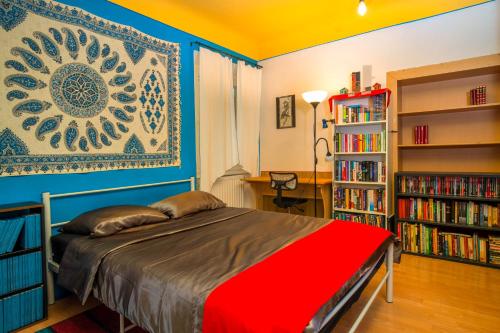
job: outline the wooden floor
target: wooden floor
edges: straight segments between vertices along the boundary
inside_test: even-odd
[[[384,299],[385,291],[381,292],[372,305],[357,332],[369,333],[414,332],[424,333],[429,332],[479,332],[484,333],[500,331],[500,270],[408,255],[403,255],[401,264],[395,266],[394,304],[387,304]],[[84,310],[74,298],[68,298],[49,307],[49,319],[19,332],[33,332],[70,317]],[[359,300],[342,318],[333,332],[338,333],[347,332],[359,312],[380,279],[384,269],[382,268],[373,279]],[[90,303],[86,308],[94,306]]]

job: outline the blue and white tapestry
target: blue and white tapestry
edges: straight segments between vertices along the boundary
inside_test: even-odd
[[[0,176],[87,172],[131,168],[148,168],[180,165],[180,50],[178,44],[159,40],[131,28],[102,19],[80,9],[42,0],[0,0],[0,172]]]

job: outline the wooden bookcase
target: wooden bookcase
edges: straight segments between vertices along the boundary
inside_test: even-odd
[[[389,140],[388,117],[388,105],[390,93],[389,89],[380,89],[378,90],[350,94],[336,95],[332,96],[329,101],[333,114],[335,114],[333,126],[333,139],[334,145],[333,149],[332,182],[332,211],[333,218],[352,220],[357,220],[372,221],[370,224],[388,228],[388,212],[390,198],[389,179],[388,146],[387,141]],[[340,208],[337,203],[336,192],[338,188],[349,189],[372,190],[383,190],[384,209],[382,211],[370,210],[361,210],[350,208]],[[337,179],[337,165],[338,161],[359,162],[374,162],[381,163],[382,168],[384,169],[385,179],[367,180]],[[382,145],[380,150],[374,151],[339,151],[337,147],[336,134],[380,134],[385,134],[385,144]],[[383,106],[382,111],[383,116],[367,120],[360,120],[345,122],[340,120],[340,109],[344,106],[348,107],[357,106],[367,107],[370,113],[374,111],[374,101],[377,97]]]
[[[402,70],[387,73],[387,84],[392,93],[390,126],[393,145],[390,148],[390,158],[393,172],[404,171],[469,172],[498,172],[500,168],[500,54],[492,55]],[[469,105],[467,94],[469,90],[483,84],[487,87],[487,104],[479,105]],[[429,144],[414,144],[413,129],[417,125],[429,125]]]
[[[458,256],[444,256],[443,243],[438,244],[433,237],[432,241],[439,253],[423,253],[421,241],[428,242],[430,239],[420,238],[421,230],[417,235],[417,240],[414,234],[410,235],[403,225],[423,226],[434,229],[439,233],[465,235],[477,238],[487,239],[491,236],[500,237],[500,225],[480,225],[481,211],[467,210],[460,211],[457,206],[453,207],[457,202],[463,206],[473,204],[479,208],[485,205],[498,208],[496,217],[498,221],[500,208],[500,199],[498,195],[500,184],[500,173],[448,173],[416,172],[397,172],[394,181],[395,198],[394,202],[395,208],[395,230],[402,242],[403,252],[409,254],[447,260],[489,267],[500,268],[500,265],[493,264],[488,261],[472,260]],[[486,197],[482,195],[473,195],[465,193],[461,195],[455,195],[439,193],[434,187],[435,183],[428,185],[436,178],[444,179],[445,176],[450,179],[466,179],[471,176],[477,180],[483,178],[495,179],[497,187],[496,197]],[[412,200],[417,207],[419,212],[423,215],[424,203],[432,201],[435,208],[440,204],[446,204],[447,210],[440,210],[440,214],[433,215],[433,219],[411,216],[400,212],[400,200],[405,201],[402,206]],[[404,177],[427,177],[427,187],[434,190],[414,191],[402,190],[401,182]],[[460,217],[464,220],[464,212],[467,216],[469,224],[459,223],[457,216],[454,216],[455,212],[463,215]],[[415,250],[407,249],[408,243],[420,244]],[[437,220],[437,215],[443,216],[447,216],[445,222]],[[489,249],[485,253],[489,258]],[[409,209],[415,214],[415,210]],[[486,243],[487,249],[490,243]],[[421,201],[419,206],[417,200]],[[476,242],[473,247],[476,249]],[[494,218],[489,215],[489,219]],[[473,180],[472,184],[476,184]]]
[[[27,234],[22,235],[27,224],[24,220],[20,235],[15,241],[12,251],[0,254],[0,281],[1,285],[0,302],[0,332],[9,332],[47,318],[47,302],[45,244],[43,214],[43,205],[35,202],[23,202],[9,205],[0,205],[0,222],[5,224],[12,219],[23,219],[29,215],[38,215],[37,219],[31,221],[30,227],[38,224],[34,232],[29,234],[31,244],[38,244],[24,247],[20,237],[27,237]],[[0,239],[6,241],[8,234],[4,232]]]

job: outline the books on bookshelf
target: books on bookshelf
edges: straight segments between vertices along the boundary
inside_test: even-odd
[[[41,251],[30,253],[18,256],[13,256],[2,259],[0,259],[0,296],[18,290],[42,283],[42,258]]]
[[[500,204],[489,204],[461,201],[451,201],[437,200],[430,198],[398,198],[398,218],[405,219],[423,221],[430,221],[436,223],[446,223],[481,226],[488,227],[498,227],[500,218]]]
[[[488,250],[489,255],[488,259],[491,264],[500,265],[500,236],[492,235],[491,234],[488,238],[489,249]]]
[[[385,189],[375,189],[353,188],[336,187],[334,190],[335,208],[359,210],[377,212],[385,212]]]
[[[386,142],[387,138],[385,129],[381,132],[377,133],[360,133],[356,134],[344,133],[335,133],[334,138],[335,152],[386,152]]]
[[[429,131],[428,129],[428,125],[418,125],[414,127],[414,143],[417,144],[428,144],[429,142],[428,135]]]
[[[449,257],[453,257],[475,261],[484,263],[488,263],[488,258],[487,254],[488,248],[488,238],[481,237],[474,233],[473,235],[457,233],[443,232],[435,227],[431,227],[419,224],[403,223],[399,223],[397,233],[402,241],[403,250],[410,252],[422,254]]]
[[[335,212],[334,219],[337,219],[347,221],[360,223],[378,227],[385,228],[385,217],[380,215],[364,214],[357,213]]]
[[[340,125],[344,124],[361,123],[365,123],[369,122],[386,120],[385,108],[375,107],[375,103],[373,109],[371,109],[367,106],[361,105],[345,105],[339,103],[336,107],[335,116],[336,124]]]
[[[335,160],[335,180],[338,181],[363,182],[385,182],[386,178],[386,170],[385,163],[381,161],[357,161],[339,160]]]
[[[43,318],[44,314],[43,287],[38,287],[1,299],[0,300],[0,332],[10,332],[34,322]]]
[[[447,196],[462,196],[486,198],[500,198],[500,177],[488,176],[459,176],[409,175],[401,175],[396,185],[399,193],[406,194],[444,195]]]
[[[486,104],[486,86],[483,85],[470,90],[469,94],[470,104],[473,105],[477,105]]]
[[[22,248],[26,249],[41,246],[41,233],[40,214],[31,214],[15,218],[5,219],[0,219],[0,254],[12,252],[19,239]]]

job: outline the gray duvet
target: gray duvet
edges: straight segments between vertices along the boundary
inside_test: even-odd
[[[201,332],[204,302],[210,292],[225,281],[282,248],[328,224],[329,220],[302,216],[235,208],[223,208],[190,215],[180,219],[158,224],[152,227],[101,238],[79,238],[70,242],[63,256],[58,277],[58,284],[75,293],[84,304],[91,293],[109,308],[122,314],[136,324],[150,332]],[[332,295],[332,299],[322,307],[305,331],[318,331],[322,322],[327,313],[343,295],[383,254],[382,246],[337,295]],[[312,269],[311,274],[321,274],[321,267]]]

